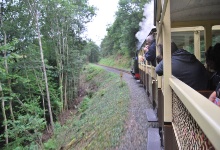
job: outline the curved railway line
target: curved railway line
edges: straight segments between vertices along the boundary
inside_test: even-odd
[[[129,109],[129,115],[128,119],[125,124],[125,129],[124,136],[123,136],[121,144],[116,148],[117,150],[122,149],[136,149],[140,150],[144,149],[151,150],[163,149],[163,145],[160,145],[161,141],[159,134],[159,127],[158,120],[153,111],[153,105],[148,96],[146,92],[146,87],[141,83],[134,79],[129,71],[123,69],[119,69],[114,67],[110,67],[105,65],[98,65],[103,67],[108,71],[116,73],[120,75],[121,71],[122,72],[127,74],[123,74],[123,79],[127,84],[130,90],[130,97],[131,99]]]
[[[113,67],[100,64],[95,64],[97,65],[106,67],[114,69],[125,73],[131,74],[131,72],[127,70]]]

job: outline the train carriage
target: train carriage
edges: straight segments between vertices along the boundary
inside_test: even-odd
[[[152,102],[154,111],[157,117],[159,124],[161,142],[161,146],[168,150],[175,149],[220,149],[220,120],[218,116],[220,113],[220,108],[210,102],[207,98],[211,91],[196,91],[173,76],[171,72],[171,39],[175,41],[177,45],[195,54],[196,58],[203,63],[205,62],[204,53],[209,47],[219,41],[220,33],[220,1],[218,0],[154,0],[154,21],[156,28],[156,45],[163,44],[163,49],[164,73],[162,77],[156,76],[155,69],[153,66],[139,62],[140,77],[146,88],[146,92],[148,93],[149,99]]]

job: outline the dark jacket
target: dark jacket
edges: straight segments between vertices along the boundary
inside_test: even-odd
[[[215,90],[216,89],[218,84],[219,84],[220,80],[220,71],[217,71],[213,73],[209,79],[208,88],[210,90]]]
[[[192,54],[183,49],[179,49],[173,53],[171,58],[172,66],[172,75],[174,76],[185,83],[191,87],[196,90],[205,90],[207,89],[208,79],[208,73],[205,68],[204,66],[200,61],[196,59],[195,55]],[[159,76],[163,75],[163,61],[161,61],[156,67],[156,72]]]
[[[149,46],[148,50],[145,54],[146,60],[152,64],[154,66],[156,66],[156,42],[157,41],[153,40],[151,45]]]

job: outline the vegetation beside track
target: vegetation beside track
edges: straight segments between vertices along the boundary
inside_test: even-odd
[[[85,67],[81,81],[82,85],[86,87],[87,96],[83,100],[79,106],[76,115],[72,117],[73,119],[68,120],[66,124],[62,127],[58,125],[56,127],[56,131],[53,137],[48,142],[44,144],[46,149],[58,149],[62,148],[67,149],[97,149],[101,150],[108,149],[112,148],[118,145],[121,137],[124,130],[124,122],[127,117],[129,101],[129,90],[127,86],[124,82],[120,80],[120,76],[116,74],[112,73],[106,71],[100,67],[90,64]]]
[[[112,55],[112,56],[101,58],[101,61],[100,59],[99,64],[112,67],[123,69],[128,70],[132,69],[131,68],[131,58],[130,58],[123,56],[118,55],[116,56]]]

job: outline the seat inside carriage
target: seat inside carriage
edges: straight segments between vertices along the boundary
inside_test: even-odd
[[[220,137],[220,119],[215,115],[220,113],[220,109],[214,104],[207,99],[212,92],[209,90],[204,90],[196,91],[178,79],[172,76],[171,69],[171,56],[170,47],[171,40],[175,42],[179,48],[183,48],[193,54],[205,65],[205,51],[211,46],[220,41],[220,0],[183,0],[154,0],[155,7],[154,18],[156,29],[156,40],[157,44],[163,44],[164,74],[162,77],[158,77],[155,73],[155,68],[148,64],[139,62],[139,66],[140,78],[145,86],[150,101],[152,102],[154,111],[158,118],[161,146],[164,146],[164,149],[220,149],[220,142],[217,141]],[[144,53],[140,51],[140,56]]]

